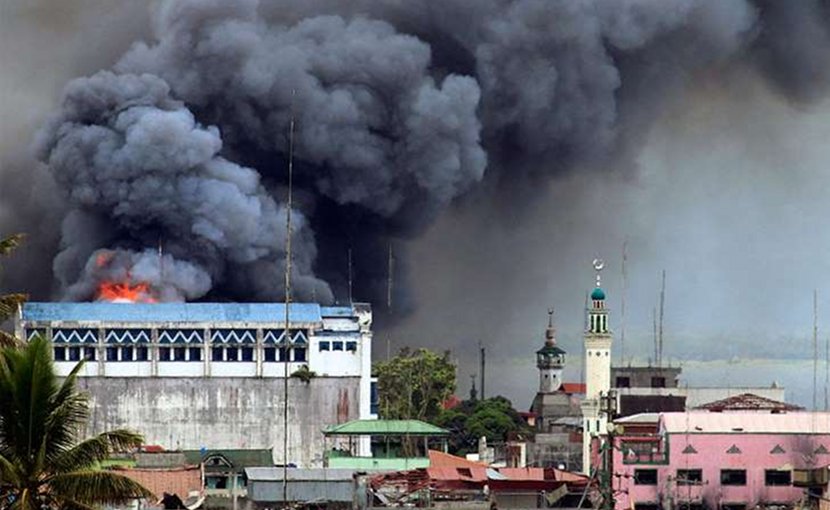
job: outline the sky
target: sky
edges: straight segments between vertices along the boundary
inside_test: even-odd
[[[548,308],[556,309],[557,341],[570,354],[565,379],[580,380],[582,323],[585,295],[594,285],[593,258],[602,257],[607,263],[602,275],[615,336],[615,359],[621,359],[620,333],[625,329],[625,359],[646,363],[652,352],[652,314],[658,299],[661,270],[667,270],[664,359],[682,364],[688,384],[769,386],[774,380],[787,387],[787,399],[806,406],[812,399],[812,297],[817,289],[820,352],[830,334],[830,232],[826,227],[830,209],[825,192],[830,184],[830,102],[795,105],[759,80],[752,69],[737,66],[690,77],[644,132],[632,165],[607,161],[602,168],[584,167],[540,181],[512,183],[533,191],[511,194],[512,202],[486,184],[455,200],[420,236],[401,239],[414,304],[407,313],[388,317],[382,303],[374,303],[378,317],[375,350],[377,360],[404,345],[451,349],[459,364],[459,393],[467,393],[479,343],[488,349],[488,393],[506,394],[519,408],[529,405],[538,382],[533,353],[542,343]],[[14,217],[25,216],[30,245],[18,255],[39,262],[28,270],[41,275],[50,271],[48,254],[56,248],[58,215],[40,204],[57,193],[45,170],[33,163],[30,148],[34,132],[57,106],[62,87],[68,80],[113,64],[135,39],[146,37],[151,27],[146,6],[93,0],[56,3],[48,2],[2,2],[0,15],[0,227],[22,225]],[[625,241],[628,255],[625,323],[621,315],[621,253]],[[25,281],[28,275],[17,273],[0,279],[0,289]],[[48,298],[50,288],[26,289]],[[557,161],[539,160],[540,169]],[[824,367],[819,376],[823,392]]]

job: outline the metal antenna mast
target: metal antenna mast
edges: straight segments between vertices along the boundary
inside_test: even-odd
[[[352,262],[352,250],[350,247],[348,250],[348,296],[350,306],[353,302],[353,285]]]
[[[664,268],[662,271],[662,278],[659,307],[659,325],[658,348],[657,366],[662,366],[663,342],[663,334],[664,312],[665,292],[666,272]]]
[[[818,331],[817,322],[817,290],[814,288],[813,297],[813,339],[812,337],[813,345],[813,381],[812,404],[812,410],[817,412],[817,381],[818,359],[818,344],[817,335]]]
[[[389,243],[388,248],[388,269],[387,292],[387,309],[391,311],[392,305],[393,284],[394,264],[394,259],[393,254],[392,245],[393,244]]]
[[[625,356],[625,340],[626,318],[626,304],[627,282],[627,240],[623,242],[622,251],[622,284],[621,307],[621,318],[620,341],[620,360],[621,366],[624,362]]]
[[[286,212],[286,245],[285,252],[286,256],[284,277],[285,295],[285,314],[283,344],[284,360],[284,375],[283,444],[283,504],[288,508],[288,482],[287,477],[288,463],[288,448],[289,442],[288,438],[289,410],[289,362],[290,352],[288,347],[290,336],[289,326],[290,322],[291,282],[291,262],[292,258],[291,245],[292,232],[291,223],[291,215],[293,203],[293,160],[295,119],[293,109],[294,96],[296,91],[292,89],[291,114],[289,130],[288,190]]]

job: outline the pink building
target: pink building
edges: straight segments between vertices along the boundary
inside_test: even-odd
[[[816,468],[830,464],[830,413],[749,411],[724,412],[696,411],[631,416],[616,422],[625,431],[615,438],[614,461],[614,484],[617,509],[643,510],[672,509],[711,510],[749,510],[757,507],[790,506],[806,496],[805,488],[793,485],[793,470]]]

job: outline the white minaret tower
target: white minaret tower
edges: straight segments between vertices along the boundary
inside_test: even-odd
[[[546,330],[544,346],[536,352],[537,358],[537,367],[539,370],[540,380],[539,393],[554,393],[560,389],[562,382],[562,374],[565,363],[565,358],[566,352],[556,345],[555,333],[555,329],[553,325],[553,309],[549,309],[549,322]]]
[[[584,335],[585,357],[586,394],[581,406],[583,414],[583,472],[587,474],[591,473],[591,446],[593,437],[606,434],[607,428],[607,417],[600,412],[600,396],[610,391],[610,377],[612,336],[608,326],[608,311],[605,307],[605,293],[601,287],[600,273],[604,266],[604,262],[600,259],[594,259],[593,264],[596,274],[596,286],[590,295],[591,301],[590,306],[586,312],[588,316],[587,329]]]

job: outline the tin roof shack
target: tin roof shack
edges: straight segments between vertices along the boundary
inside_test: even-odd
[[[204,468],[204,483],[206,498],[206,506],[213,509],[222,508],[237,508],[240,499],[246,498],[247,492],[244,473],[244,469],[250,467],[266,467],[274,465],[273,458],[271,450],[257,449],[246,450],[240,449],[227,449],[223,450],[187,450],[182,453],[190,464],[202,464]]]
[[[402,470],[430,466],[429,455],[430,444],[440,443],[441,449],[445,451],[449,431],[419,420],[356,420],[328,427],[323,431],[325,448],[324,467],[356,470]],[[360,446],[367,439],[371,440],[371,456],[360,456]]]
[[[620,484],[616,504],[618,510],[655,508],[655,506],[742,510],[758,507],[782,506],[791,507],[804,498],[805,492],[794,475],[830,463],[830,412],[741,411],[692,411],[683,413],[660,413],[656,432],[648,430],[650,419],[643,421],[638,431],[633,418],[626,419],[623,433],[615,438],[614,473]]]
[[[355,497],[354,471],[349,469],[332,469],[324,468],[308,469],[288,468],[287,473],[287,500],[292,503],[313,503],[317,506],[328,508],[352,508]],[[273,508],[275,503],[283,503],[283,467],[252,467],[244,470],[248,483],[248,501],[256,508]]]

